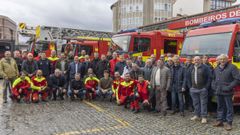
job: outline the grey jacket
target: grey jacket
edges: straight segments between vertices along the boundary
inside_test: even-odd
[[[153,66],[149,67],[146,66],[142,68],[143,73],[144,77],[144,79],[150,81],[151,79],[151,75],[153,67],[151,67]]]
[[[233,90],[234,87],[239,84],[240,79],[240,75],[238,70],[236,66],[232,64],[228,63],[224,68],[220,68],[220,66],[216,67],[213,73],[212,89],[215,90],[215,94],[218,95],[232,95],[234,91]]]
[[[167,90],[167,92],[170,88],[171,78],[172,80],[170,70],[165,66],[163,66],[160,71],[160,89],[163,90]],[[152,71],[150,84],[151,84],[153,88],[156,87],[155,80],[156,73],[159,67],[154,67]]]

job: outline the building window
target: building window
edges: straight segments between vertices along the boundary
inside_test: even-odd
[[[211,10],[221,9],[219,8],[224,8],[228,7],[232,5],[232,2],[220,0],[211,0],[211,6],[210,4]]]
[[[168,4],[164,4],[164,7],[165,11],[168,11]]]
[[[150,43],[151,43],[149,38],[134,38],[134,50],[132,51],[137,52],[144,52],[149,50],[150,48]]]
[[[136,7],[136,10],[138,13],[139,9],[138,4]]]
[[[165,5],[163,3],[157,2],[156,2],[154,6],[154,10],[161,11],[165,10]]]

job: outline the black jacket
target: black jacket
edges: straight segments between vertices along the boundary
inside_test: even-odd
[[[239,84],[240,79],[240,75],[238,70],[236,66],[232,64],[228,63],[224,68],[220,68],[220,66],[217,66],[214,71],[213,76],[212,89],[214,90],[216,95],[232,95],[234,91],[233,90],[234,87]]]
[[[212,77],[211,72],[208,66],[201,64],[198,68],[198,84],[195,84],[194,80],[194,76],[195,68],[193,65],[187,72],[189,73],[186,73],[186,78],[184,82],[184,86],[186,89],[186,85],[190,86],[190,88],[202,89],[205,88],[208,90],[209,89],[211,85],[211,81]]]
[[[115,68],[115,73],[117,70],[120,74],[121,76],[123,73],[125,65],[126,67],[126,62],[117,62]]]
[[[80,90],[84,89],[84,85],[83,81],[80,80],[78,81],[74,79],[74,80],[71,81],[71,88],[72,92],[74,90]]]
[[[93,68],[92,63],[93,62],[88,61],[84,61],[86,62],[83,62],[84,72],[84,74],[85,76],[89,68]]]
[[[21,71],[23,60],[20,58],[14,58],[18,67],[18,71],[21,72],[22,70]]]
[[[97,74],[97,69],[98,71],[97,66],[97,65],[100,60],[98,57],[96,60],[96,58],[92,60],[92,64],[93,66],[94,64],[93,69],[94,74]]]
[[[26,60],[24,62],[23,60],[22,67],[22,71],[25,71],[29,74],[35,74],[38,69],[38,65],[36,61],[32,60],[34,61],[30,61]]]
[[[192,64],[186,64],[184,65],[185,69],[185,78],[184,85],[185,89],[190,89],[191,87],[191,82],[188,82],[191,80],[187,78],[187,77],[191,76],[189,75],[194,65]]]
[[[131,70],[130,73],[131,79],[138,80],[138,77],[139,75],[143,75],[143,71],[140,69],[139,69],[135,71],[133,70]]]
[[[110,71],[110,65],[108,61],[107,60],[101,61],[103,60],[99,61],[97,65],[95,66],[97,66],[97,70],[96,74],[98,78],[102,78],[103,76],[104,70],[106,70]]]
[[[184,84],[185,78],[185,69],[184,67],[180,65],[176,66],[175,65],[170,69],[171,71],[172,80],[171,82],[171,86],[174,86],[170,88],[172,88],[172,91],[174,87],[175,89],[175,91],[181,91],[183,87],[184,88],[185,88]]]
[[[49,87],[52,88],[60,88],[58,87],[66,88],[66,84],[65,77],[61,75],[58,77],[54,76],[56,75],[52,75],[50,76]]]
[[[38,64],[38,69],[42,70],[43,74],[44,77],[48,77],[50,75],[51,69],[51,65],[49,60],[47,59],[43,60],[41,59],[37,62]]]
[[[153,67],[151,66],[152,67],[144,66],[146,67],[142,68],[144,79],[149,81],[149,83],[151,79],[151,75]]]

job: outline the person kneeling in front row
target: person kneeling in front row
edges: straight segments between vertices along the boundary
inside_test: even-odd
[[[56,100],[57,98],[57,96],[59,96],[61,100],[64,100],[64,96],[65,96],[67,92],[66,85],[66,81],[64,76],[62,74],[61,76],[61,71],[58,69],[57,68],[52,76],[50,76],[50,84],[49,84],[51,91],[52,94],[50,95],[53,95],[53,100]],[[58,95],[57,94],[58,92]]]
[[[33,90],[32,93],[32,102],[37,103],[39,102],[39,95],[41,95],[41,100],[44,102],[48,101],[47,100],[48,95],[47,92],[48,92],[47,90],[47,86],[48,86],[46,78],[42,76],[43,72],[42,74],[42,70],[37,70],[36,75],[37,76],[35,76],[31,79],[34,86],[38,87],[38,89]]]
[[[13,100],[15,100],[19,103],[24,96],[24,98],[25,102],[28,103],[30,102],[31,88],[31,81],[29,77],[28,77],[26,72],[23,71],[21,74],[21,76],[14,81],[12,87],[12,96]]]
[[[106,99],[104,98],[109,97],[111,98],[112,94],[113,94],[111,86],[112,86],[112,83],[113,81],[111,77],[109,77],[109,72],[110,71],[106,70],[104,72],[104,77],[100,79],[99,84],[98,96],[102,97],[102,99]]]
[[[86,93],[86,89],[85,91],[84,86],[82,79],[81,81],[81,78],[80,74],[76,74],[75,77],[75,79],[71,81],[71,89],[68,93],[68,94],[72,101],[73,100],[79,98],[81,99],[79,100],[83,100],[83,99]]]
[[[86,98],[89,100],[95,99],[96,97],[96,93],[99,81],[99,79],[95,77],[94,77],[92,73],[91,73],[88,75],[90,76],[85,79],[85,83],[83,84],[85,84],[86,92]]]
[[[150,112],[151,106],[150,108],[149,97],[149,91],[151,90],[151,86],[150,86],[148,81],[144,79],[143,75],[139,75],[138,78],[137,87],[137,91],[135,92],[135,96],[133,100],[134,100],[131,105],[132,107],[132,111],[134,111],[134,113],[138,113],[140,110],[139,102],[140,103],[142,103],[143,108],[149,110]]]

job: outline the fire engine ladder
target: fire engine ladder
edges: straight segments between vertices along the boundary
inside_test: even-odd
[[[54,27],[46,26],[42,26],[41,28],[45,30],[48,30],[51,34],[54,40],[58,40],[59,38],[59,40],[70,39],[75,39],[79,37],[84,37],[88,38],[92,37],[97,38],[110,38],[115,34],[111,32],[96,31],[88,30],[77,29],[67,28]]]

